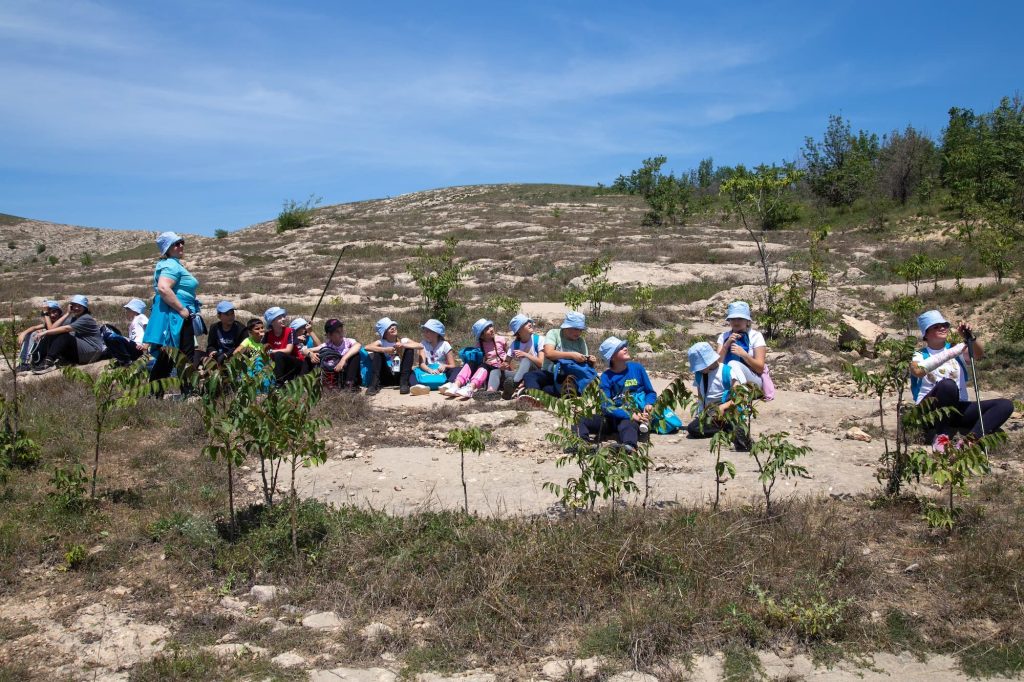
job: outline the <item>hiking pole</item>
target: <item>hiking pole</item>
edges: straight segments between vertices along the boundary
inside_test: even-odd
[[[312,314],[309,319],[310,325],[313,322],[324,297],[339,266],[344,253],[351,244],[345,244],[341,249],[335,264],[316,305]]]
[[[986,434],[983,417],[980,394],[975,366],[975,360],[974,345],[975,339],[972,333],[968,328],[963,331],[971,366],[971,376],[974,387],[979,414],[979,422],[983,438]]]

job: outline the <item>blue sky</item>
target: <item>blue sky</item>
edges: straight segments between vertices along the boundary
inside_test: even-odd
[[[0,212],[69,223],[107,227],[211,233],[218,228],[234,229],[274,217],[285,199],[321,195],[327,205],[452,185],[503,182],[608,183],[650,155],[666,154],[671,168],[685,170],[709,155],[719,164],[796,160],[806,135],[821,136],[830,113],[842,113],[856,127],[881,133],[910,124],[939,136],[951,105],[988,110],[1021,88],[1023,4],[1006,2],[603,3],[599,2],[434,3],[270,2],[224,0],[107,2],[0,0]]]

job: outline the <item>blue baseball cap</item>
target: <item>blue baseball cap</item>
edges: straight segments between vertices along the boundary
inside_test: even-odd
[[[376,322],[375,327],[376,332],[379,338],[383,339],[384,335],[391,326],[397,326],[397,322],[388,317],[383,317]]]
[[[161,256],[166,255],[167,252],[172,246],[180,241],[184,241],[184,238],[172,231],[168,231],[160,234],[157,238],[156,242]]]
[[[433,318],[427,320],[422,326],[422,328],[432,331],[441,337],[445,337],[446,329],[445,325],[438,320]]]
[[[611,336],[604,340],[599,347],[599,354],[603,357],[606,362],[610,364],[611,358],[621,349],[628,346],[628,342],[620,339],[614,336]]]
[[[474,323],[472,327],[472,334],[475,340],[479,340],[483,332],[489,327],[493,327],[493,321],[489,320],[485,318],[481,318]]]
[[[690,368],[695,374],[705,370],[719,360],[719,355],[709,343],[705,342],[699,342],[692,345],[688,350],[688,360]]]
[[[565,329],[570,328],[584,330],[586,329],[586,320],[584,314],[576,311],[571,311],[566,313],[566,314],[560,328]]]
[[[141,300],[137,298],[133,298],[128,302],[123,307],[137,314],[143,314],[146,309],[146,304]]]
[[[286,315],[286,310],[280,307],[275,306],[266,310],[263,316],[266,324],[269,325],[275,320]]]
[[[75,294],[70,299],[70,303],[79,305],[87,309],[89,308],[89,301],[87,297],[80,294]]]
[[[518,314],[512,318],[510,322],[510,329],[515,335],[528,322],[532,323],[533,321],[530,317],[524,314]]]
[[[726,317],[727,320],[736,319],[744,319],[748,321],[752,321],[750,307],[748,303],[743,301],[734,301],[728,305]]]
[[[930,310],[921,314],[917,320],[922,339],[925,338],[927,330],[931,327],[940,324],[951,325],[938,310]]]
[[[301,317],[297,317],[289,325],[291,329],[295,330],[299,330],[303,328],[308,325],[308,321]]]
[[[218,303],[216,307],[216,311],[218,314],[222,314],[230,312],[235,310],[234,305],[230,301],[224,300]]]

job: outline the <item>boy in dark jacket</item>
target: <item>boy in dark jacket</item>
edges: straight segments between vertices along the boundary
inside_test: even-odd
[[[618,441],[627,448],[636,448],[642,426],[646,433],[657,395],[643,366],[631,359],[627,342],[612,336],[600,344],[599,353],[610,366],[601,374],[599,384],[604,397],[603,414],[582,420],[577,427],[577,434],[585,440],[593,434],[599,434],[602,429],[616,435]]]

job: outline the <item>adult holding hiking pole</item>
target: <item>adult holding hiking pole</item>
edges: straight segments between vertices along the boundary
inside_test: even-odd
[[[953,407],[957,412],[941,418],[935,424],[935,435],[932,445],[934,450],[941,452],[951,443],[950,436],[957,428],[970,430],[966,437],[976,440],[999,429],[1014,411],[1012,401],[1001,398],[981,401],[977,388],[977,377],[973,377],[975,385],[975,402],[970,402],[967,385],[967,363],[974,367],[974,358],[984,358],[984,348],[968,323],[960,323],[957,330],[966,341],[951,345],[948,339],[951,325],[937,309],[919,315],[918,326],[926,346],[913,354],[911,364],[911,392],[917,405],[929,399],[933,409]]]

